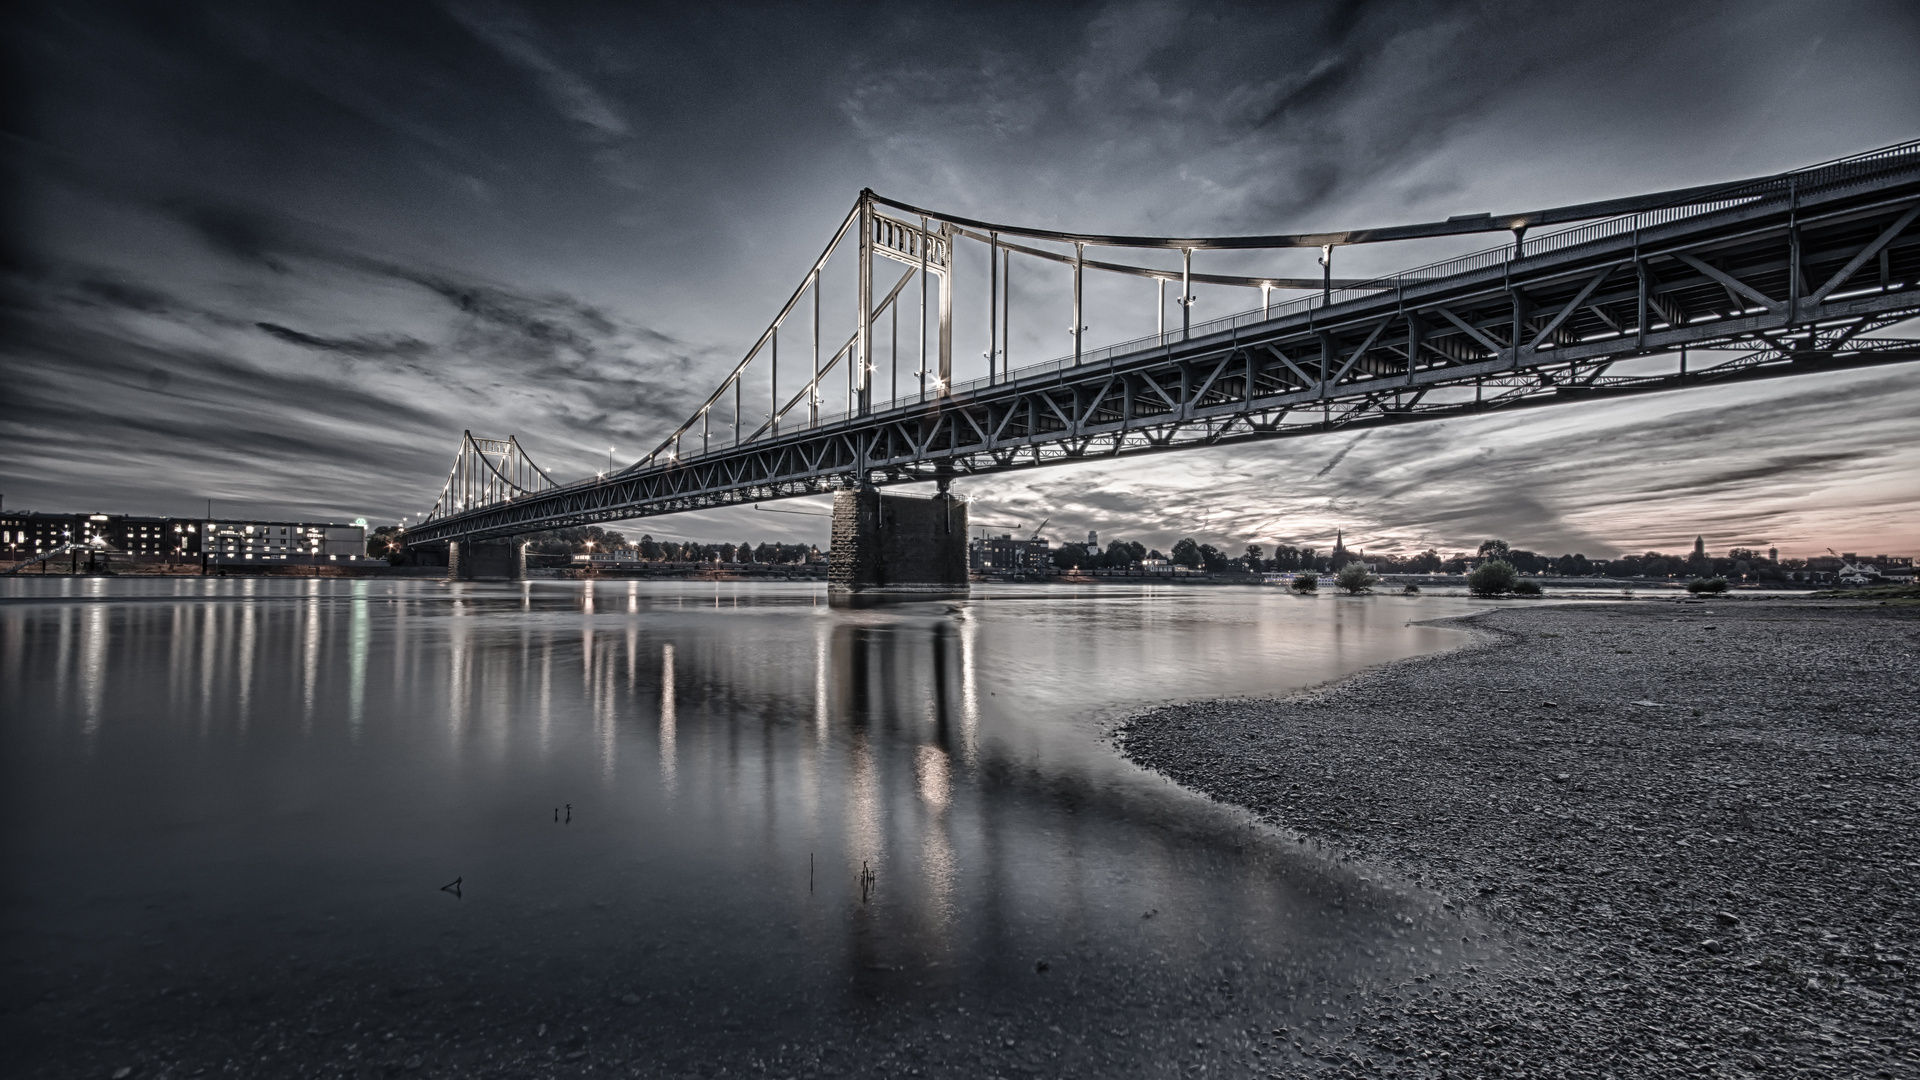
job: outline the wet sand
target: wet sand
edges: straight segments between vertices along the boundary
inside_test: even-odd
[[[1477,638],[1460,651],[1403,662],[1285,700],[1203,702],[1157,710],[1124,724],[1117,737],[1127,756],[1213,798],[1248,808],[1269,823],[1403,875],[1453,909],[1487,916],[1519,950],[1514,962],[1445,979],[1437,994],[1384,991],[1353,1001],[1346,1023],[1288,1033],[1278,1074],[1434,1076],[1920,1076],[1920,1004],[1913,993],[1920,954],[1920,844],[1916,739],[1920,727],[1920,607],[1721,599],[1502,609],[1460,620]]]

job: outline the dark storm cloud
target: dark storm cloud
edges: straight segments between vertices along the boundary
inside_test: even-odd
[[[1334,453],[1324,466],[1315,475],[1315,480],[1323,477],[1335,469],[1371,432],[1363,432]]]
[[[402,263],[371,247],[354,248],[350,237],[324,235],[326,231],[289,216],[277,217],[253,208],[177,200],[164,207],[214,251],[287,276],[299,262],[409,284],[436,296],[460,316],[458,346],[468,351],[485,350],[509,360],[540,365],[521,369],[522,377],[538,378],[578,374],[565,360],[590,361],[621,347],[623,337],[669,353],[685,349],[684,343],[646,327],[622,323],[602,309],[561,293],[531,294],[424,265]],[[284,340],[311,348],[361,355],[418,355],[428,345],[404,334],[343,338],[311,334],[266,322],[255,322],[257,327]],[[684,353],[671,357],[683,371],[689,359]]]
[[[454,18],[512,62],[529,71],[558,111],[601,141],[620,141],[631,134],[621,112],[579,75],[558,63],[538,42],[542,31],[519,10],[507,4],[455,3],[447,8]]]
[[[178,302],[160,290],[149,286],[105,279],[84,279],[77,282],[77,287],[81,293],[106,305],[149,314],[161,314],[180,309]]]
[[[1665,91],[1649,48],[1681,31],[1699,35],[1698,11],[1670,4],[1275,4],[1253,19],[1241,5],[1137,2],[1104,5],[1074,34],[1054,24],[1033,29],[1031,48],[1011,48],[961,27],[943,48],[920,50],[910,31],[928,20],[899,20],[909,47],[865,58],[844,107],[853,121],[889,151],[876,164],[908,195],[940,196],[978,212],[1017,206],[1027,220],[1099,230],[1115,217],[1151,221],[1161,232],[1266,231],[1310,219],[1321,206],[1338,205],[1425,157],[1546,69],[1607,69],[1605,93],[1656,102]],[[1031,168],[996,172],[967,161],[1002,157],[1013,146],[1048,164],[1037,187]],[[1556,93],[1533,84],[1530,97]]]
[[[197,200],[175,199],[167,207],[212,250],[242,262],[254,264],[277,273],[287,273],[287,265],[269,251],[273,248],[286,246],[279,234],[278,224],[268,217],[247,212],[232,206],[215,205]]]
[[[92,4],[10,9],[6,41],[17,94],[8,117],[12,272],[4,281],[0,466],[12,497],[60,506],[77,491],[137,491],[153,505],[213,488],[397,515],[430,503],[461,430],[519,437],[563,476],[603,468],[608,445],[630,460],[671,430],[753,340],[861,186],[989,219],[1120,232],[1224,232],[1370,224],[1613,195],[1789,166],[1914,134],[1913,10],[1896,4],[1408,3],[780,6],[581,6],[467,0],[428,4]],[[1525,529],[1573,544],[1604,531],[1587,505],[1636,504],[1735,514],[1695,485],[1807,494],[1824,470],[1884,470],[1839,409],[1804,395],[1773,417],[1806,444],[1750,447],[1753,420],[1626,404],[1599,409],[1614,427],[1570,446],[1619,466],[1605,485],[1566,463],[1533,415],[1162,457],[1114,467],[1090,487],[1046,471],[982,484],[980,493],[1077,527],[1136,519],[1161,529],[1262,527],[1271,536],[1376,528],[1396,543]],[[1058,281],[1018,278],[1015,353],[1031,361],[1060,352]],[[1349,266],[1388,269],[1418,253],[1342,253]],[[1089,312],[1100,333],[1137,313],[1103,298]],[[1689,447],[1690,462],[1660,462],[1659,442]]]
[[[268,322],[260,322],[255,325],[263,331],[282,340],[316,350],[341,353],[354,356],[417,356],[430,350],[428,343],[403,335],[386,335],[349,338],[329,338],[317,336]]]

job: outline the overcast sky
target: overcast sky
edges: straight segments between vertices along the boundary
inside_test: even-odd
[[[391,521],[431,505],[463,431],[518,438],[563,480],[632,460],[670,430],[741,355],[794,287],[862,187],[967,216],[1100,233],[1213,234],[1369,226],[1529,208],[1762,174],[1920,136],[1920,8],[1910,3],[1464,3],[755,6],[384,3],[50,4],[9,7],[4,339],[0,341],[0,487],[8,507],[198,514],[209,497],[223,513]],[[1110,538],[1328,544],[1336,527],[1373,550],[1470,547],[1493,535],[1555,554],[1748,545],[1920,553],[1920,364],[1007,475],[967,482],[981,518],[1051,524],[1052,538]],[[650,520],[632,530],[686,539],[825,539],[825,519],[737,510]],[[1015,363],[1067,351],[1061,282],[1022,268],[1015,280]],[[1151,285],[1094,306],[1090,343],[1152,330]],[[1386,271],[1445,251],[1386,247],[1342,252],[1339,273]],[[1314,274],[1311,252],[1262,263],[1271,273]],[[1251,301],[1203,293],[1198,318]],[[957,319],[972,328],[985,296],[961,294]]]

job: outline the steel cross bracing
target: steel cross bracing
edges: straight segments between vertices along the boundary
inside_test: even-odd
[[[778,430],[773,421],[737,444],[688,455],[661,452],[624,472],[434,517],[408,534],[410,544],[480,538],[822,492],[850,484],[925,481],[1065,462],[1300,435],[1633,393],[1920,359],[1915,342],[1873,338],[1874,331],[1920,314],[1920,143],[1904,145],[1781,176],[1677,194],[1689,201],[1647,209],[1527,241],[1511,218],[1487,219],[1481,227],[1514,227],[1515,244],[1308,298],[1133,343],[961,385],[897,407],[847,413],[799,430]],[[849,220],[871,237],[892,228],[948,258],[947,245],[982,225],[948,218],[936,229],[883,216],[869,192]],[[1298,246],[1325,236],[1254,238]],[[1082,237],[1146,247],[1154,238]],[[1056,236],[990,225],[992,234]],[[1229,246],[1231,239],[1164,244]],[[840,355],[867,355],[856,339]]]

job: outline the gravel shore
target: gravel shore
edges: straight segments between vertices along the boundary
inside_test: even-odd
[[[1721,599],[1498,609],[1460,621],[1477,639],[1460,651],[1404,662],[1290,700],[1198,702],[1134,717],[1117,734],[1127,756],[1213,798],[1246,807],[1272,824],[1386,867],[1505,928],[1516,950],[1513,962],[1449,976],[1426,993],[1379,993],[1335,1033],[1284,1039],[1294,1071],[1407,1076],[1920,1076],[1920,895],[1920,772],[1920,606]]]

